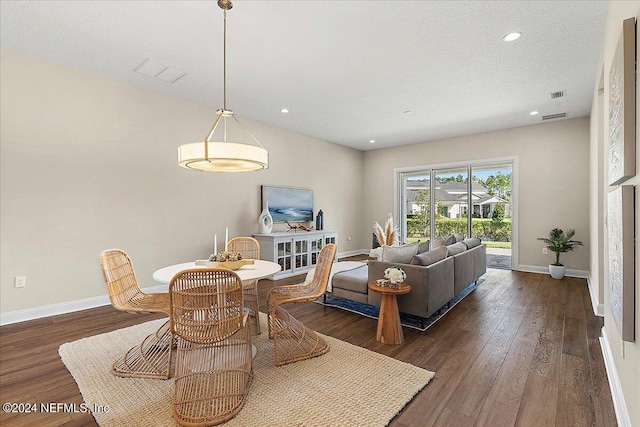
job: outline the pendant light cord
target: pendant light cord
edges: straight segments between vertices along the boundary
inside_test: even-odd
[[[226,14],[226,10],[224,10],[224,19],[223,42],[223,88],[224,92],[223,107],[226,111],[226,31],[227,25]]]

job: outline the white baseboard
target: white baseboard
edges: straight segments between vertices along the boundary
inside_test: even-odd
[[[591,277],[590,273],[587,278],[588,287],[591,299],[592,305],[593,310],[595,315],[600,317],[604,317],[604,305],[597,302],[596,296],[597,294],[595,290]]]
[[[605,329],[602,327],[602,336],[600,337],[600,341],[607,374],[609,381],[614,407],[618,424],[619,427],[630,427],[632,426],[624,398],[624,395],[618,374],[608,338]]]
[[[0,326],[31,320],[68,313],[99,307],[112,304],[107,294],[99,296],[87,298],[78,300],[48,305],[4,313],[0,313]],[[168,292],[168,284],[142,288],[144,292],[152,293],[159,292]]]
[[[368,255],[370,250],[366,249],[356,249],[358,250],[354,250],[345,252],[337,253],[336,256],[337,259],[358,255]]]
[[[523,265],[519,265],[514,268],[516,271],[528,272],[547,274],[550,274],[547,266],[541,267],[543,266]],[[565,276],[569,277],[582,278],[587,279],[589,275],[589,271],[570,269],[566,269]]]
[[[52,316],[74,312],[103,306],[111,304],[108,295],[106,294],[100,296],[87,298],[73,301],[53,304],[21,310],[4,313],[0,313],[0,326]],[[369,254],[369,249],[358,249],[353,251],[342,252],[337,254],[338,259],[356,255]],[[143,288],[143,291],[150,293],[159,292],[168,292],[168,284],[160,285]]]

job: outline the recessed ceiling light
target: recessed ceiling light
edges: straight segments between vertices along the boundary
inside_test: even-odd
[[[282,112],[280,113],[287,113],[290,111],[286,108],[282,108],[280,111]]]
[[[372,139],[368,142],[371,144],[374,144],[376,141]]]
[[[519,32],[514,32],[508,34],[503,37],[503,40],[508,42],[509,41],[513,41],[518,39],[523,34]]]
[[[528,114],[533,116],[535,115],[538,115],[539,113],[540,112],[533,110],[535,111],[532,111]]]

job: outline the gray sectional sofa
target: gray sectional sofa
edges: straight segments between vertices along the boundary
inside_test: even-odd
[[[380,293],[368,292],[368,284],[384,277],[384,269],[394,266],[402,268],[407,276],[405,282],[411,286],[411,292],[397,297],[399,311],[421,317],[426,319],[447,304],[459,293],[472,283],[477,281],[486,271],[486,246],[478,239],[472,238],[437,247],[432,250],[417,253],[409,258],[410,250],[400,256],[394,256],[403,250],[398,248],[395,254],[389,249],[390,254],[381,260],[372,260],[362,267],[335,274],[332,280],[333,296],[379,306],[381,298]],[[411,245],[404,245],[405,248]]]

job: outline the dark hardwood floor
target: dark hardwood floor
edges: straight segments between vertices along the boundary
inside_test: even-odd
[[[585,279],[568,278],[558,282],[546,275],[490,269],[483,284],[425,332],[404,328],[405,343],[398,346],[382,345],[375,340],[376,321],[348,312],[311,303],[291,307],[290,312],[310,327],[322,333],[435,372],[437,376],[389,424],[394,427],[455,426],[616,426],[616,420],[599,342],[601,319],[594,316]],[[118,312],[110,306],[0,327],[0,393],[2,402],[32,403],[55,402],[80,404],[82,399],[76,384],[58,356],[58,347],[63,343],[162,317],[158,315],[139,316]],[[2,412],[0,416],[1,426],[62,426],[97,425],[90,414],[53,413],[47,414],[10,414]],[[262,304],[265,293],[275,282],[261,281],[259,286]],[[298,278],[279,280],[276,284],[296,283]]]

